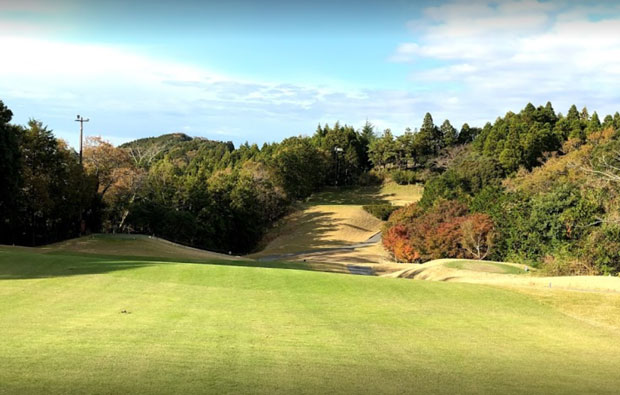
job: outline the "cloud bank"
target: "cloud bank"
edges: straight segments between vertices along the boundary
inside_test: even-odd
[[[553,102],[557,110],[565,111],[570,104],[586,105],[601,112],[616,112],[620,107],[620,6],[608,3],[592,4],[585,6],[574,6],[567,2],[553,1],[543,2],[525,0],[494,2],[451,2],[426,9],[422,18],[410,22],[409,26],[416,39],[397,46],[391,61],[413,63],[436,61],[439,66],[415,70],[410,77],[415,84],[435,84],[440,89],[451,92],[453,100],[451,104],[441,104],[434,100],[440,112],[451,112],[461,119],[467,114],[480,121],[499,115],[508,110],[519,110],[525,103],[544,104],[548,99]]]

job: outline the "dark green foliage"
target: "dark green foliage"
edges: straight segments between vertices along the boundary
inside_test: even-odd
[[[481,155],[476,152],[471,152],[463,157],[456,159],[445,172],[428,180],[425,185],[423,196],[421,200],[420,205],[424,207],[430,207],[437,200],[441,198],[450,200],[455,199],[466,202],[485,187],[499,185],[505,173],[502,167],[498,161],[485,155]]]
[[[79,235],[85,229],[85,225],[98,222],[91,217],[97,214],[96,205],[96,180],[86,175],[78,162],[78,155],[67,147],[64,142],[56,140],[51,131],[35,120],[31,120],[26,129],[4,124],[5,141],[12,146],[6,159],[13,159],[13,166],[8,173],[13,179],[2,187],[10,189],[6,207],[11,209],[2,226],[0,242],[33,245],[37,245],[65,239]],[[8,122],[7,112],[3,111],[3,119]]]
[[[440,128],[441,138],[442,139],[441,144],[441,148],[450,147],[456,144],[458,137],[458,133],[456,129],[452,126],[449,120],[445,120],[443,124],[442,124]]]
[[[367,205],[363,206],[363,209],[377,218],[386,221],[392,213],[400,207],[389,204],[376,204],[374,205]]]
[[[334,185],[353,185],[361,173],[370,170],[371,166],[368,154],[368,146],[374,138],[373,126],[367,123],[365,130],[362,134],[358,132],[352,127],[347,125],[341,126],[338,122],[332,127],[325,125],[322,129],[320,125],[312,138],[312,142],[317,149],[324,155],[327,166],[325,174],[327,184]]]
[[[535,107],[530,103],[518,114],[508,112],[503,118],[499,118],[492,124],[486,124],[474,142],[474,147],[481,153],[487,156],[497,158],[507,173],[512,173],[523,167],[530,169],[539,165],[544,153],[560,150],[564,141],[569,138],[585,139],[587,129],[594,132],[600,130],[600,123],[597,116],[591,121],[586,110],[580,114],[575,106],[571,107],[566,117],[559,117],[555,114],[552,105],[548,103],[544,106]]]
[[[468,144],[474,141],[477,136],[483,130],[479,128],[471,127],[466,123],[464,123],[458,135],[457,144]]]
[[[404,185],[413,184],[418,181],[417,172],[410,170],[395,170],[390,172],[390,176],[393,181],[400,185]]]
[[[333,167],[330,167],[331,164],[329,154],[321,151],[314,146],[310,138],[302,137],[292,137],[284,140],[278,146],[269,162],[274,169],[275,176],[279,183],[284,189],[289,197],[296,199],[305,198],[315,191],[321,186],[328,182],[328,174],[335,178],[335,162]],[[327,170],[328,166],[334,172],[329,174]]]
[[[20,133],[20,129],[10,124],[12,113],[0,100],[0,241],[7,241],[12,239],[16,229],[16,223],[17,219],[15,216],[19,200],[19,188],[22,180],[21,175],[22,170],[19,143]]]

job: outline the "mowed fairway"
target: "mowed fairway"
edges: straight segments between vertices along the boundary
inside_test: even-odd
[[[80,255],[45,254],[2,246],[0,256],[0,393],[352,393],[610,393],[619,392],[620,334],[614,320],[601,325],[563,314],[560,306],[538,296],[487,286],[358,276],[253,266],[255,262],[176,263]],[[610,313],[618,313],[618,296],[593,294],[593,302],[610,305]],[[579,294],[584,306],[590,294]]]

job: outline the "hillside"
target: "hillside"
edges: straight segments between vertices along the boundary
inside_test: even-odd
[[[336,189],[332,188],[313,195],[298,210],[284,218],[268,233],[263,241],[264,248],[249,256],[258,258],[268,256],[307,252],[310,253],[286,259],[304,260],[322,262],[377,262],[385,260],[387,256],[381,248],[359,248],[363,251],[311,251],[316,250],[344,248],[366,241],[381,230],[383,222],[364,210],[362,205],[373,204],[389,204],[400,205],[418,200],[423,189],[417,185],[397,185],[391,181],[379,186]]]
[[[214,261],[210,264],[192,264],[90,255],[43,254],[0,246],[0,369],[2,393],[250,393],[404,393],[414,389],[418,393],[560,393],[564,394],[615,393],[619,383],[616,373],[620,366],[620,322],[612,318],[620,315],[620,296],[580,293],[569,301],[563,293],[526,294],[487,286],[344,275],[274,268],[244,267],[229,261]],[[594,302],[598,309],[583,309]]]

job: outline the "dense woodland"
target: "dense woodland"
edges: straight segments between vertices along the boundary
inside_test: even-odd
[[[236,149],[233,144],[176,134],[138,140],[116,147],[98,138],[87,138],[81,167],[78,154],[40,122],[33,119],[25,126],[11,124],[12,113],[0,101],[0,243],[39,245],[93,232],[131,232],[152,234],[185,244],[218,251],[244,253],[253,250],[267,229],[291,209],[291,204],[329,185],[341,187],[378,183],[389,177],[399,183],[425,183],[422,201],[395,211],[385,224],[383,243],[398,261],[419,262],[446,256],[526,262],[557,274],[612,273],[620,270],[620,223],[618,189],[620,182],[620,114],[603,118],[572,106],[565,115],[556,113],[550,103],[536,108],[531,103],[518,113],[510,112],[479,129],[465,124],[458,130],[447,120],[436,126],[430,114],[425,116],[420,128],[395,136],[387,129],[379,137],[370,123],[358,130],[344,124],[319,125],[312,136],[297,136],[261,146],[244,144]]]

